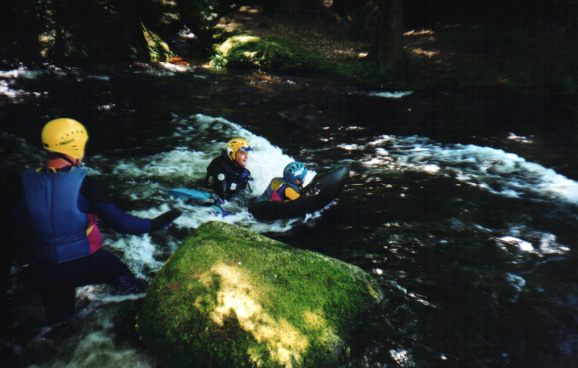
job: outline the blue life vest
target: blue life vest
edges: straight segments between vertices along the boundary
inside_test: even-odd
[[[246,169],[244,167],[240,173],[238,172],[230,178],[231,182],[237,184],[237,188],[244,188],[248,185],[249,181],[250,179],[251,181],[250,172]]]
[[[33,251],[36,259],[43,262],[60,263],[90,255],[89,244],[87,237],[88,216],[79,209],[78,202],[82,183],[86,175],[86,171],[73,166],[69,172],[46,172],[34,169],[26,171],[22,177],[25,190],[25,206],[33,239]]]
[[[255,199],[255,202],[270,201],[284,201],[288,199],[285,195],[285,188],[290,187],[298,193],[301,193],[301,188],[284,180],[285,179],[278,177],[280,178],[275,178],[271,181],[266,190],[262,195]],[[281,183],[280,187],[275,188],[273,184],[277,181]]]

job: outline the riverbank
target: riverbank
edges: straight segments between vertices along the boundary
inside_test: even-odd
[[[416,83],[427,86],[445,86],[449,88],[480,87],[502,87],[520,91],[543,88],[555,90],[563,94],[576,94],[578,83],[572,71],[576,69],[577,51],[572,47],[578,40],[575,25],[559,24],[552,19],[523,21],[489,20],[485,22],[439,23],[429,27],[417,24],[407,25],[404,40],[408,74],[414,74],[399,82]],[[372,45],[370,41],[351,38],[350,25],[338,17],[290,17],[283,15],[264,15],[258,7],[245,6],[239,8],[228,17],[222,19],[220,27],[228,32],[241,33],[277,40],[290,40],[332,64],[353,64],[348,66],[342,65],[339,71],[345,73],[349,70],[350,76],[362,83],[379,83],[369,75],[363,75]]]
[[[572,46],[578,43],[577,25],[568,20],[544,19],[501,19],[487,19],[483,22],[439,23],[427,27],[419,24],[407,25],[404,37],[404,46],[406,57],[406,72],[403,76],[392,78],[376,75],[374,65],[371,60],[371,41],[352,38],[347,23],[337,17],[290,17],[282,15],[264,15],[259,7],[240,7],[229,16],[222,19],[219,27],[228,34],[256,36],[289,51],[303,58],[307,68],[284,69],[283,73],[310,71],[317,76],[324,74],[339,76],[353,85],[369,88],[389,90],[431,90],[456,92],[461,91],[480,96],[511,96],[515,99],[526,100],[535,114],[540,115],[546,121],[543,128],[566,132],[578,140],[578,105],[575,100],[578,93],[578,51]],[[274,75],[276,70],[268,70]]]

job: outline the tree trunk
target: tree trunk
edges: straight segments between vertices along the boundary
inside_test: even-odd
[[[54,1],[54,22],[55,38],[52,59],[57,63],[63,63],[65,59],[66,51],[66,27],[66,20],[67,20],[65,7],[62,1]]]
[[[388,0],[386,3],[385,15],[386,23],[385,31],[383,37],[377,40],[378,53],[378,57],[381,72],[391,72],[396,73],[401,70],[403,59],[403,33],[404,29],[403,20],[403,0]]]
[[[364,29],[374,42],[375,51],[374,52],[379,65],[379,71],[384,74],[394,74],[402,71],[403,59],[403,44],[402,40],[404,28],[403,21],[403,0],[367,0],[366,5],[366,17]]]

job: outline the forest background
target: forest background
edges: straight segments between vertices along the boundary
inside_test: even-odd
[[[21,65],[41,67],[45,63],[70,66],[117,62],[168,62],[216,68],[257,68],[273,73],[310,73],[338,76],[360,85],[388,89],[443,89],[491,92],[497,90],[524,95],[539,95],[542,106],[537,111],[545,115],[552,115],[553,129],[561,129],[578,142],[578,0],[572,0],[318,0],[283,0],[243,1],[221,0],[137,0],[129,2],[122,0],[7,0],[0,15],[0,48],[2,69]]]

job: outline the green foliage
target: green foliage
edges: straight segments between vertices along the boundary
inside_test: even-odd
[[[173,55],[169,47],[158,35],[151,31],[141,22],[142,29],[143,35],[146,41],[151,61],[165,61]]]
[[[41,38],[45,49],[44,54],[58,60],[119,60],[136,59],[148,61],[166,60],[171,54],[166,43],[161,38],[155,28],[161,30],[160,21],[162,11],[150,0],[137,0],[131,3],[120,0],[89,0],[85,1],[61,0],[46,4],[47,11],[45,31]]]
[[[216,67],[260,67],[270,69],[284,65],[283,60],[288,61],[290,57],[289,53],[285,52],[279,45],[273,42],[267,42],[258,37],[242,35],[229,37],[226,41],[215,48],[216,54],[212,60],[212,65]]]
[[[222,43],[215,46],[215,54],[212,58],[211,65],[215,67],[229,67],[238,68],[249,67],[258,68],[271,71],[290,71],[307,72],[326,73],[334,71],[334,65],[323,59],[319,54],[315,52],[314,48],[307,45],[300,45],[293,41],[281,35],[273,37],[260,37],[245,35],[235,35],[228,38]]]
[[[180,21],[193,32],[200,42],[200,52],[205,53],[210,52],[213,44],[216,31],[215,27],[224,10],[221,6],[219,0],[176,0]]]
[[[357,267],[308,251],[296,249],[236,226],[212,221],[198,228],[171,257],[152,282],[138,317],[138,329],[145,346],[167,366],[240,367],[264,366],[269,367],[328,367],[333,365],[343,344],[342,337],[348,332],[357,316],[382,298],[382,292],[372,278]]]

